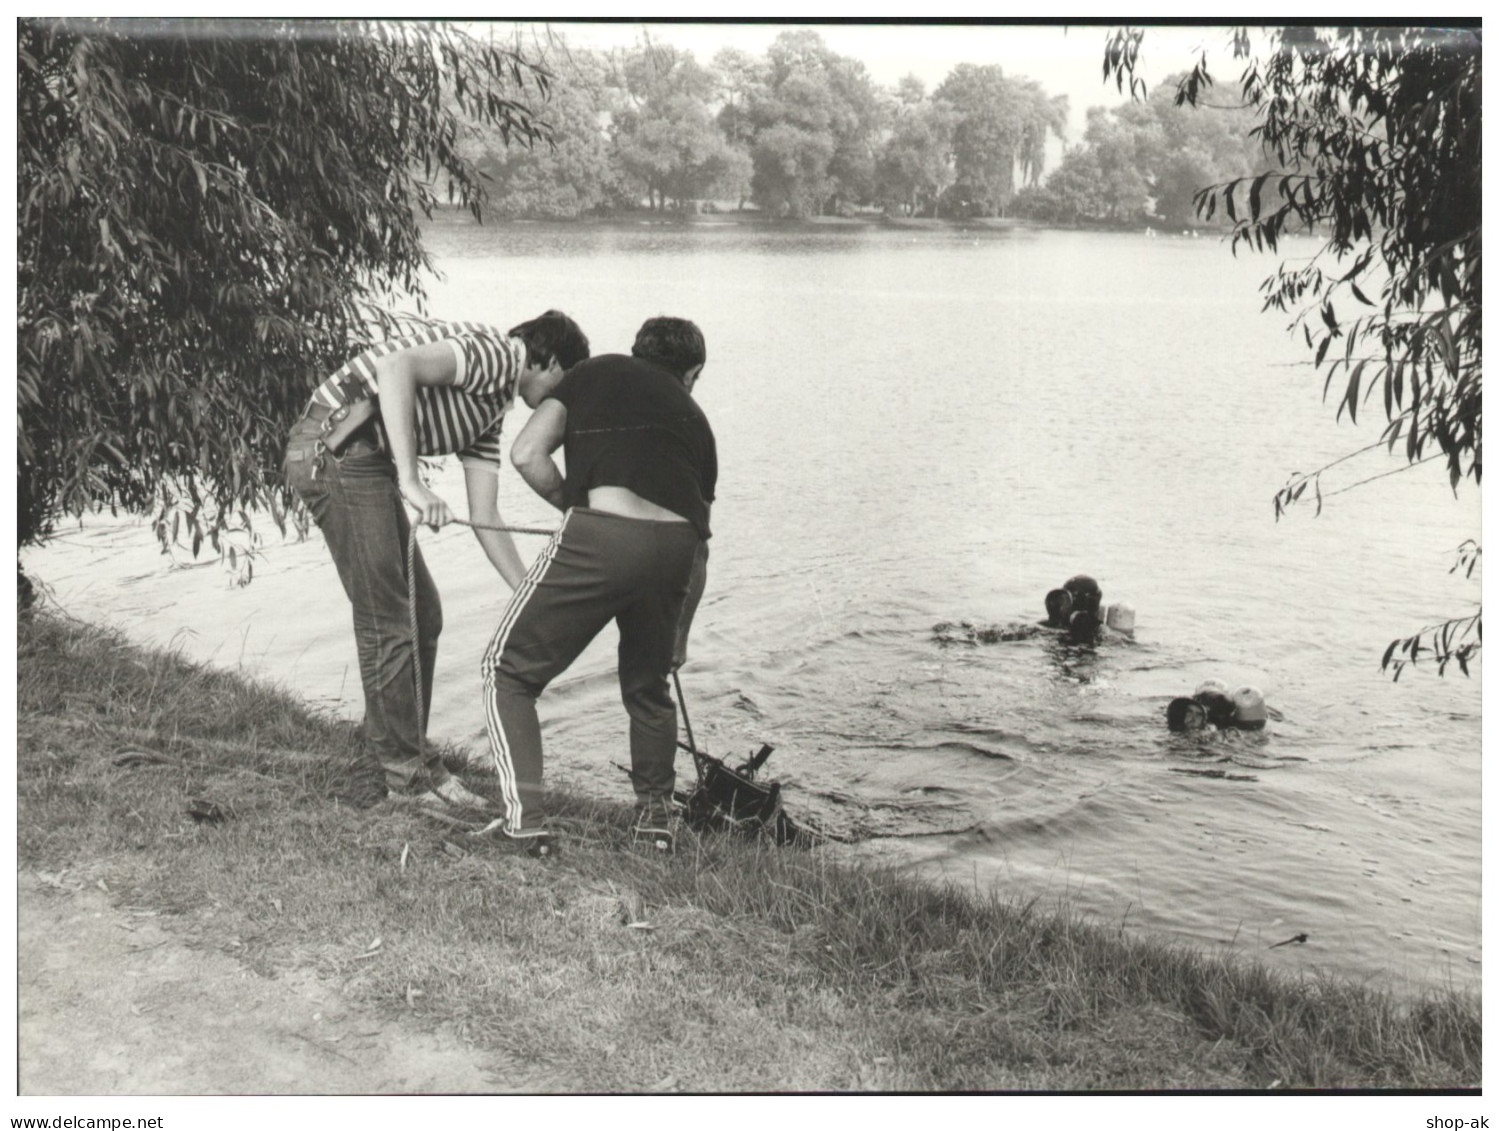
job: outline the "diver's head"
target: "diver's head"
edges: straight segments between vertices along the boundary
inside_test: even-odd
[[[1241,728],[1255,730],[1262,729],[1266,724],[1267,711],[1263,696],[1257,688],[1245,685],[1235,690],[1231,697],[1235,706],[1234,725]]]
[[[1045,606],[1047,615],[1046,624],[1052,627],[1062,628],[1067,626],[1072,610],[1072,600],[1070,594],[1064,589],[1052,589],[1045,595]]]
[[[1192,697],[1206,710],[1208,719],[1214,726],[1227,727],[1234,724],[1236,709],[1234,701],[1230,696],[1220,691],[1199,689]]]
[[[1071,597],[1073,609],[1087,611],[1097,616],[1101,600],[1101,590],[1097,582],[1089,575],[1076,575],[1064,583],[1063,587]]]
[[[1207,711],[1196,699],[1179,697],[1170,701],[1166,713],[1168,728],[1174,732],[1194,732],[1203,729],[1208,723]]]

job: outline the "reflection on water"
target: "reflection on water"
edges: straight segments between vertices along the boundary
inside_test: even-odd
[[[1388,639],[1470,607],[1478,585],[1447,574],[1452,549],[1479,529],[1476,495],[1453,496],[1427,467],[1276,523],[1270,497],[1291,470],[1316,466],[1367,441],[1367,433],[1336,424],[1296,342],[1258,308],[1256,284],[1271,266],[1203,241],[1028,231],[825,230],[472,224],[444,219],[431,233],[446,278],[432,289],[433,314],[510,325],[554,305],[578,317],[599,352],[625,350],[642,318],[667,312],[697,319],[708,338],[708,363],[696,392],[718,435],[721,474],[710,575],[682,682],[698,741],[731,761],[769,741],[791,811],[866,842],[844,850],[976,885],[1059,899],[1099,916],[1250,954],[1274,964],[1425,984],[1475,980],[1479,950],[1479,681],[1413,675],[1392,686],[1376,669]],[[359,689],[347,608],[320,544],[270,544],[249,589],[229,590],[214,569],[165,572],[145,529],[95,524],[29,561],[75,612],[97,611],[158,642],[191,630],[185,646],[219,663],[238,664],[357,715]],[[471,536],[457,528],[421,537],[448,612],[434,699],[434,731],[484,750],[476,665],[507,597]],[[627,729],[613,677],[614,634],[608,629],[541,702],[550,780],[622,798]],[[1041,633],[983,642],[984,627],[1032,624],[1053,581],[1085,570],[1137,610],[1135,637],[1078,648]],[[1164,725],[1165,703],[1209,677],[1259,686],[1281,714],[1263,734],[1171,735]],[[501,514],[520,525],[550,525],[556,517],[508,471],[501,476]],[[461,475],[449,467],[437,480],[448,500],[462,503]],[[1305,930],[1306,946],[1262,949]],[[1349,481],[1385,467],[1351,461]]]

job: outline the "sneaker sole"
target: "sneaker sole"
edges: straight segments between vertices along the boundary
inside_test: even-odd
[[[558,845],[551,835],[547,833],[517,836],[507,833],[501,826],[502,820],[497,818],[481,829],[472,830],[469,834],[472,838],[488,840],[493,843],[514,846],[530,857],[540,859],[555,859],[559,854]]]

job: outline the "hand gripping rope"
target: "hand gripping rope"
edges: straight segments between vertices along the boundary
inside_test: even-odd
[[[420,733],[425,736],[427,721],[424,700],[424,684],[421,667],[419,627],[417,616],[415,561],[418,522],[410,524],[407,543],[406,562],[409,620],[412,648],[412,662]],[[551,536],[557,532],[552,529],[478,523],[454,517],[453,523],[480,530]]]

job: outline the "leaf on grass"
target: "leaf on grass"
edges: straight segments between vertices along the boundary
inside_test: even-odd
[[[122,768],[131,768],[142,765],[165,764],[172,764],[173,760],[167,757],[157,753],[146,751],[129,749],[118,752],[111,761],[114,766]]]
[[[636,921],[626,924],[629,929],[648,931],[654,931],[656,928],[654,924],[646,921]]]
[[[191,800],[185,808],[185,812],[198,823],[207,823],[214,824],[221,823],[227,819],[228,813],[225,808],[208,798],[196,798]]]

